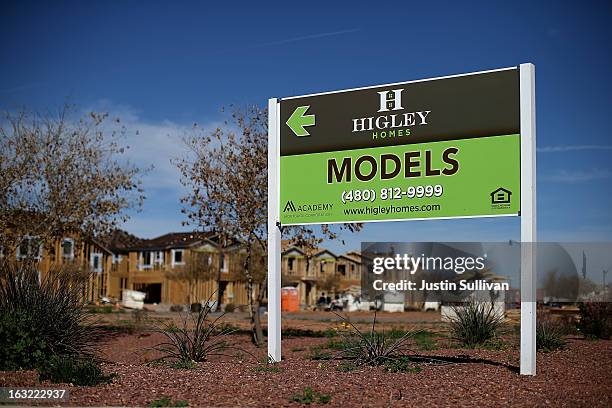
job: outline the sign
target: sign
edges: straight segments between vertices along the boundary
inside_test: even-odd
[[[272,361],[281,362],[281,225],[321,223],[521,215],[521,246],[521,309],[520,374],[536,375],[536,255],[531,244],[536,242],[536,167],[535,66],[528,63],[513,68],[282,99],[271,98],[268,103],[268,355]]]
[[[280,221],[282,225],[320,223],[520,215],[520,100],[518,67],[495,71],[287,98],[280,100]]]

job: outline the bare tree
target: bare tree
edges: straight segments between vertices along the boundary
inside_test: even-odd
[[[107,232],[128,219],[127,210],[141,207],[144,197],[139,178],[143,170],[120,158],[127,148],[120,144],[126,130],[119,119],[112,119],[106,114],[91,113],[73,120],[75,110],[67,105],[57,115],[39,115],[25,110],[17,113],[7,112],[0,122],[0,242],[7,251],[16,248],[26,236],[34,237],[43,244],[49,244],[50,239],[64,236],[68,233],[83,237],[90,237]]]
[[[247,282],[247,287],[248,291],[253,291],[249,295],[249,303],[250,315],[252,322],[253,339],[256,344],[260,344],[263,340],[263,331],[259,311],[259,307],[266,294],[267,262],[267,258],[265,253],[261,246],[257,243],[253,243],[253,247],[249,249],[243,247],[235,253],[235,259],[242,267],[238,269],[233,269],[231,277],[234,281]],[[248,288],[250,284],[251,289]]]
[[[265,290],[266,278],[259,283],[251,269],[255,250],[265,255],[267,247],[267,111],[254,106],[245,110],[234,109],[229,120],[221,127],[210,133],[204,132],[196,126],[183,140],[189,149],[189,155],[176,159],[175,163],[182,174],[181,181],[191,192],[182,200],[185,205],[183,211],[189,220],[185,223],[205,228],[213,227],[221,236],[238,243],[245,253],[242,266],[247,289],[254,344],[263,345],[263,336],[259,316],[259,303]],[[320,235],[316,235],[312,228],[302,227],[285,228],[283,232],[284,237],[303,247],[313,247],[322,241],[323,236],[332,239],[337,237],[336,232],[326,226],[322,226]],[[358,224],[347,224],[337,227],[356,231],[362,227]]]
[[[170,271],[166,272],[166,277],[172,280],[187,283],[188,292],[187,293],[187,303],[190,305],[198,300],[194,295],[195,290],[199,284],[215,277],[218,266],[217,256],[214,252],[196,249],[192,249],[184,265],[176,267]]]
[[[341,279],[339,275],[334,272],[333,273],[322,276],[317,279],[317,287],[327,293],[337,293],[340,288]]]

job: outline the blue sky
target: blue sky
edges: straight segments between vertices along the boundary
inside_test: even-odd
[[[15,109],[23,105],[41,111],[57,109],[67,99],[85,109],[107,110],[122,117],[132,130],[130,158],[143,166],[154,164],[157,168],[145,178],[148,199],[143,210],[124,227],[139,236],[152,236],[183,229],[178,198],[184,193],[169,159],[182,153],[178,137],[193,121],[214,129],[223,119],[220,109],[231,104],[265,104],[268,98],[403,81],[504,67],[532,61],[536,66],[538,152],[538,234],[542,240],[583,241],[612,241],[612,142],[608,125],[612,105],[611,6],[606,2],[334,2],[280,3],[264,2],[162,2],[158,1],[40,2],[4,2],[0,16],[0,109]],[[488,219],[367,224],[362,233],[342,236],[346,245],[336,241],[327,246],[338,252],[359,248],[360,241],[503,240],[519,238],[519,218]]]

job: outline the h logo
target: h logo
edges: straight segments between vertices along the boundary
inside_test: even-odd
[[[380,108],[377,112],[384,112],[392,110],[399,110],[403,109],[402,107],[401,98],[403,89],[394,89],[396,90],[382,91],[378,92],[380,99]]]

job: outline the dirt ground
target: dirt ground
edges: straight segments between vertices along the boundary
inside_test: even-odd
[[[436,312],[418,312],[390,313],[380,312],[377,316],[377,322],[388,328],[402,328],[407,330],[416,329],[444,330],[444,325],[440,320],[440,314]],[[335,313],[324,311],[302,311],[290,313],[283,312],[282,317],[283,330],[288,329],[326,331],[342,320]],[[122,313],[99,314],[95,316],[103,325],[120,325],[134,321],[133,312],[126,311]],[[248,312],[235,312],[226,314],[222,318],[223,323],[242,329],[248,330],[250,323]],[[348,318],[350,322],[361,328],[366,328],[371,325],[373,312],[352,312],[348,314],[344,313],[340,315]],[[146,312],[145,320],[172,320],[179,323],[182,315],[177,313]],[[262,315],[262,325],[266,328],[267,315]],[[218,317],[221,313],[210,313],[212,318]]]
[[[328,338],[297,337],[283,339],[283,357],[279,372],[257,370],[265,359],[266,351],[252,346],[247,335],[231,335],[229,341],[245,351],[198,364],[196,369],[178,369],[148,366],[144,363],[156,356],[149,348],[162,340],[161,334],[142,333],[108,335],[99,348],[106,361],[104,371],[119,375],[111,384],[94,387],[70,387],[70,400],[61,405],[82,406],[147,406],[153,401],[168,397],[174,401],[187,401],[190,406],[223,407],[246,406],[295,406],[300,404],[290,401],[291,397],[309,387],[332,398],[328,406],[361,406],[365,407],[402,406],[523,406],[612,407],[612,341],[592,341],[570,336],[565,350],[548,353],[538,353],[537,377],[525,377],[518,374],[519,354],[516,334],[505,339],[506,346],[499,350],[478,350],[453,348],[444,337],[437,339],[437,349],[426,351],[415,348],[414,354],[459,358],[461,362],[442,365],[420,364],[421,371],[412,373],[390,373],[379,367],[358,369],[350,372],[338,372],[339,361],[310,360],[312,346],[326,346]],[[35,386],[56,387],[60,385],[38,383],[36,372],[0,373],[0,386]],[[309,322],[316,326],[323,323],[315,319]],[[421,324],[436,326],[436,321],[425,322]],[[331,327],[328,321],[324,327]]]

